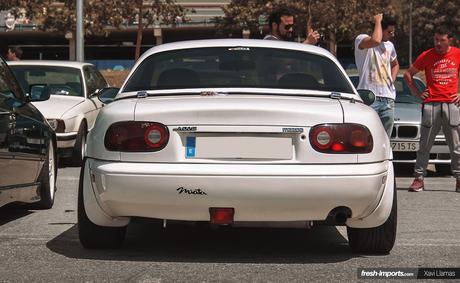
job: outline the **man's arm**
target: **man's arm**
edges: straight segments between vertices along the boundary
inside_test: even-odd
[[[413,77],[414,75],[420,71],[412,65],[404,74],[404,78],[408,85],[413,95],[414,95],[424,100],[425,99],[429,97],[429,92],[428,94],[427,90],[420,91],[416,86]]]
[[[377,47],[382,41],[382,29],[381,22],[383,18],[383,14],[381,13],[374,16],[374,30],[372,36],[373,37],[367,37],[362,40],[358,46],[359,49],[365,49]]]
[[[460,93],[458,93],[455,95],[454,96],[452,103],[454,103],[459,106],[460,106]],[[459,73],[457,74],[457,78],[459,74],[460,76],[460,70],[459,68]]]
[[[392,81],[395,82],[397,77],[398,72],[400,67],[399,68],[399,63],[397,59],[396,59],[391,62],[391,73]]]
[[[320,37],[320,35],[318,31],[314,31],[314,30],[310,28],[307,33],[307,38],[303,43],[305,44],[316,45]]]

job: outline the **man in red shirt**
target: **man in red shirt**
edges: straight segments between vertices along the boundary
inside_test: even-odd
[[[415,178],[408,191],[417,192],[424,190],[423,176],[426,175],[426,169],[428,164],[430,151],[436,136],[442,126],[450,151],[452,172],[456,180],[456,191],[460,193],[460,108],[459,110],[460,99],[458,91],[458,85],[460,62],[460,49],[449,45],[453,38],[448,30],[444,28],[439,28],[435,31],[434,40],[434,48],[425,51],[421,54],[410,68],[405,72],[404,77],[410,88],[413,94],[423,100],[420,146],[417,156],[414,172]],[[427,89],[423,91],[418,90],[414,82],[413,76],[420,71],[424,71],[427,83]]]

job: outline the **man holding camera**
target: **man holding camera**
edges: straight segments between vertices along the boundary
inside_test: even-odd
[[[263,39],[270,40],[276,40],[293,41],[294,21],[294,13],[284,7],[273,12],[269,16],[269,22],[270,34],[266,35]],[[320,39],[320,35],[316,30],[315,32],[311,28],[308,32],[307,39],[302,43],[307,44],[316,45]]]
[[[394,120],[394,112],[396,92],[394,84],[399,68],[396,51],[393,44],[390,40],[394,37],[396,21],[392,18],[385,16],[381,14],[374,15],[374,29],[372,35],[362,34],[358,35],[355,40],[355,60],[359,75],[359,82],[358,89],[365,89],[370,90],[376,95],[376,100],[371,106],[378,114],[388,136],[391,136]]]

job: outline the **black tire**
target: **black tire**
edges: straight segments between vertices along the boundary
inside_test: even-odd
[[[394,194],[391,212],[387,220],[380,226],[372,228],[355,228],[347,227],[347,231],[350,247],[354,252],[372,254],[388,254],[392,249],[395,243],[397,226],[397,199],[396,184],[395,182],[394,190]]]
[[[78,196],[78,230],[80,242],[84,248],[93,249],[104,249],[117,248],[121,247],[124,241],[125,236],[126,232],[126,227],[105,227],[94,224],[88,217],[84,208],[83,193],[84,163],[81,169],[79,185]]]
[[[56,149],[53,142],[50,142],[48,148],[48,152],[39,177],[40,185],[39,189],[41,201],[32,205],[32,208],[41,209],[51,209],[54,203],[56,190],[57,168]]]
[[[438,175],[452,175],[451,169],[451,165],[449,164],[435,164],[435,168]]]
[[[81,166],[83,161],[86,142],[87,133],[87,129],[86,122],[82,121],[78,131],[76,140],[73,151],[72,156],[70,160],[71,165],[76,166]]]

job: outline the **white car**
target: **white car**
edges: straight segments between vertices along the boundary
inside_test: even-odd
[[[163,220],[165,227],[170,220],[194,222],[206,221],[213,225],[281,225],[305,228],[316,223],[347,226],[349,241],[353,250],[362,252],[389,253],[395,241],[397,208],[390,143],[376,113],[362,101],[372,104],[374,97],[371,92],[361,92],[362,99],[335,58],[323,48],[295,43],[263,40],[220,39],[182,42],[161,45],[148,50],[136,64],[120,90],[111,88],[102,91],[100,98],[106,101],[117,91],[115,99],[100,112],[93,129],[88,135],[86,156],[81,173],[78,203],[78,226],[80,241],[85,248],[119,247],[123,242],[126,228],[133,217],[145,217]]]
[[[34,102],[34,106],[36,106],[45,117],[50,125],[55,130],[57,138],[58,152],[60,157],[71,157],[71,161],[76,165],[81,164],[84,153],[87,132],[92,128],[100,109],[103,105],[97,97],[98,90],[108,87],[108,85],[101,73],[96,69],[94,65],[87,63],[64,61],[25,60],[23,61],[11,61],[9,64],[20,84],[24,92],[28,92],[30,85],[39,84],[46,84],[51,95],[49,100],[41,102]]]

